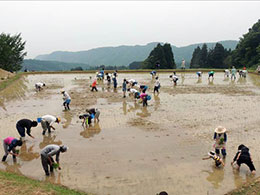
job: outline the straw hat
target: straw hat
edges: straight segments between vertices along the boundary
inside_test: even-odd
[[[222,127],[223,126],[218,126],[215,130],[215,132],[219,134],[224,133],[226,132],[226,128]]]

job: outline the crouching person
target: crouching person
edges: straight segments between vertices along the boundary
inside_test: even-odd
[[[59,118],[57,118],[51,115],[45,115],[41,117],[41,125],[43,130],[42,135],[46,135],[45,134],[48,129],[48,133],[51,133],[51,129],[55,130],[55,127],[54,129],[53,125],[55,122],[58,123],[62,120]]]
[[[52,145],[48,145],[42,149],[41,154],[41,158],[42,166],[45,172],[46,176],[49,176],[49,169],[51,173],[52,171],[53,173],[54,166],[53,166],[55,162],[52,156],[56,155],[56,162],[58,165],[58,169],[60,170],[61,168],[59,164],[59,156],[61,151],[63,153],[67,151],[68,147],[63,145],[63,146],[56,145],[54,144],[50,144]],[[50,170],[49,168],[50,166]]]
[[[22,146],[23,142],[20,140],[16,139],[13,137],[8,137],[3,140],[3,145],[5,153],[5,154],[2,159],[3,163],[5,161],[8,155],[9,154],[13,155],[13,159],[15,160],[17,155],[18,155],[18,152],[16,150],[16,146]]]
[[[255,174],[256,169],[255,168],[253,164],[253,162],[251,156],[249,152],[249,148],[248,148],[244,145],[242,144],[238,146],[238,151],[235,156],[232,163],[231,162],[232,167],[233,165],[236,161],[237,167],[238,171],[239,170],[242,163],[246,164],[248,166],[252,174]]]
[[[97,109],[94,108],[90,108],[92,109],[86,109],[86,112],[90,114],[90,117],[92,114],[92,119],[93,117],[95,122],[97,120],[99,122],[100,111],[96,108]]]
[[[91,123],[91,118],[90,114],[81,114],[83,115],[79,115],[79,119],[82,119],[82,124],[83,128],[85,125],[86,127],[90,125]]]
[[[211,151],[208,153],[208,157],[203,158],[203,160],[212,159],[215,161],[216,168],[217,167],[221,166],[219,165],[225,166],[224,162],[223,161],[220,157],[221,156],[215,155],[217,154],[213,151]]]

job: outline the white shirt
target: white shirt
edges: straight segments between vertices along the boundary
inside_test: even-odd
[[[160,84],[160,81],[158,80],[155,81],[155,85],[157,88]]]
[[[71,99],[68,93],[65,91],[63,94],[65,100]]]
[[[47,121],[50,125],[50,126],[56,121],[56,117],[55,117],[51,115],[45,115],[41,117],[43,119],[41,120]]]
[[[133,83],[137,81],[133,79],[132,80],[131,78],[128,82]]]
[[[175,75],[172,75],[172,80],[175,81],[179,78]]]
[[[132,88],[131,87],[130,92],[134,94],[134,93],[138,92],[136,89]]]
[[[43,87],[44,83],[39,82],[35,84],[35,85],[39,87]]]

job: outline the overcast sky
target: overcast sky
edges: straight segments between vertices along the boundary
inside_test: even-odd
[[[222,40],[238,40],[260,18],[260,2],[254,1],[231,1],[227,2],[221,1],[183,1],[99,1],[95,2],[89,1],[19,1],[4,2],[0,1],[0,32],[11,33],[11,34],[22,33],[22,37],[26,42],[27,58],[33,58],[41,54],[50,53],[54,51],[75,51],[86,50],[98,47],[126,45],[144,45],[150,42],[167,42],[177,46],[185,46],[191,44],[205,42],[214,42]]]

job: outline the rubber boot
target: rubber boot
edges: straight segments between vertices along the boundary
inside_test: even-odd
[[[2,162],[6,162],[5,161],[7,157],[5,154],[2,159]]]

